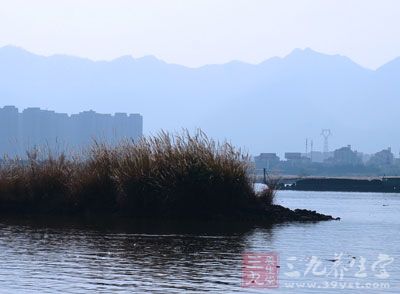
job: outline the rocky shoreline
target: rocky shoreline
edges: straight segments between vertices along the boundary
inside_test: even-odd
[[[0,219],[6,219],[33,220],[38,219],[52,222],[58,219],[75,221],[80,222],[85,222],[102,223],[106,222],[132,224],[144,222],[151,222],[152,224],[177,223],[181,224],[194,222],[201,226],[202,222],[206,228],[209,222],[216,223],[226,223],[245,224],[262,225],[272,225],[286,223],[293,223],[297,222],[304,223],[314,223],[324,221],[337,221],[341,218],[323,214],[314,211],[303,209],[297,209],[293,210],[279,205],[272,205],[261,213],[261,212],[246,213],[234,216],[226,216],[220,215],[197,217],[173,217],[169,218],[161,217],[136,217],[127,215],[113,214],[95,214],[91,213],[85,214],[58,214],[32,213],[1,211],[0,215]]]
[[[272,205],[265,209],[266,215],[269,220],[274,223],[293,222],[314,222],[336,220],[340,220],[340,218],[336,218],[332,216],[319,213],[315,211],[304,209],[298,209],[292,210],[288,208],[284,207],[280,205]]]
[[[259,224],[261,225],[265,224],[270,225],[285,223],[301,222],[305,223],[307,222],[312,223],[324,221],[337,221],[341,220],[340,217],[336,217],[316,212],[316,211],[304,209],[295,209],[293,210],[283,206],[275,204],[265,206],[263,209],[256,208],[242,211],[237,214],[233,214],[229,216],[223,215],[213,215],[190,217],[180,219],[174,218],[174,220],[184,220],[206,221],[228,221]]]
[[[20,210],[8,209],[4,207],[0,207],[0,217],[11,218],[16,217],[20,219],[29,218],[57,218],[57,216],[67,219],[69,218],[74,219],[89,219],[96,220],[101,219],[106,220],[111,219],[116,220],[120,219],[124,221],[128,220],[133,221],[149,221],[156,222],[175,221],[182,222],[189,221],[208,222],[210,221],[223,222],[227,221],[232,222],[237,222],[274,225],[275,224],[297,222],[314,222],[340,220],[340,218],[327,215],[310,210],[304,209],[295,209],[293,210],[283,206],[275,204],[271,204],[266,206],[262,209],[254,207],[251,209],[246,209],[240,212],[229,215],[218,214],[184,215],[177,216],[143,215],[132,215],[128,214],[86,211],[76,212],[67,212],[67,211],[55,213],[51,212],[32,212]]]

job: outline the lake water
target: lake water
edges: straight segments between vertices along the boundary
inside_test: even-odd
[[[84,293],[88,292],[105,293],[116,292],[120,293],[145,292],[160,293],[203,292],[280,293],[318,293],[325,292],[335,293],[358,292],[383,293],[400,293],[400,194],[295,192],[282,190],[278,195],[277,202],[291,208],[306,208],[341,217],[341,221],[322,222],[313,224],[287,224],[264,228],[233,224],[210,224],[206,227],[200,227],[193,224],[150,224],[146,223],[122,224],[97,224],[58,220],[51,223],[38,220],[0,220],[0,293]],[[242,254],[258,254],[271,252],[279,257],[279,288],[274,290],[249,288],[242,288]],[[366,290],[359,287],[371,288]]]

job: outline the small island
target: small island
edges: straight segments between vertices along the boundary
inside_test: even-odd
[[[248,156],[228,143],[219,143],[207,137],[203,132],[199,131],[192,135],[186,131],[178,135],[162,132],[155,136],[140,139],[136,142],[127,140],[113,146],[96,142],[88,149],[79,154],[54,153],[37,149],[28,152],[26,159],[17,158],[4,160],[0,168],[0,215],[91,216],[120,216],[134,219],[187,220],[221,220],[250,222],[270,224],[294,221],[310,222],[332,220],[332,216],[320,214],[314,211],[297,209],[293,210],[274,204],[275,190],[272,186],[261,191],[255,191],[250,171],[252,167]]]

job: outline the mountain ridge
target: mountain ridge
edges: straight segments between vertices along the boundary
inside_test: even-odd
[[[271,60],[280,60],[285,59],[290,56],[299,52],[306,53],[318,54],[323,56],[332,57],[338,57],[342,58],[347,59],[356,65],[364,69],[372,71],[377,71],[381,68],[393,62],[400,62],[400,56],[396,57],[381,65],[375,69],[370,69],[361,65],[354,61],[350,58],[344,55],[340,54],[330,54],[324,53],[314,50],[309,47],[303,48],[305,49],[297,48],[293,49],[291,52],[282,57],[276,56],[271,57],[259,62],[255,63],[250,63],[245,61],[237,60],[233,60],[223,63],[214,63],[206,64],[195,67],[186,66],[181,64],[170,62],[165,61],[153,55],[146,55],[139,57],[134,57],[131,55],[127,54],[113,58],[109,60],[103,59],[95,60],[88,57],[74,56],[76,55],[57,53],[55,54],[45,55],[34,53],[21,47],[13,45],[7,45],[0,47],[0,51],[5,50],[17,52],[34,56],[47,58],[56,57],[62,57],[71,58],[90,61],[94,63],[100,62],[101,63],[108,63],[113,62],[122,58],[130,58],[134,60],[148,59],[152,59],[168,65],[175,65],[187,68],[188,69],[198,69],[203,67],[214,66],[221,66],[228,65],[232,63],[239,63],[245,65],[253,66],[257,66],[267,62]]]
[[[10,103],[21,108],[35,106],[70,113],[91,109],[103,113],[124,111],[133,113],[140,112],[144,117],[144,125],[146,133],[153,133],[162,128],[169,130],[203,128],[206,132],[220,140],[229,139],[235,144],[247,148],[251,153],[266,152],[303,151],[306,137],[314,139],[316,149],[322,149],[322,140],[319,135],[321,128],[331,128],[335,135],[332,139],[332,148],[353,143],[356,149],[372,152],[391,146],[395,149],[400,146],[394,123],[397,117],[396,109],[400,108],[400,89],[397,82],[400,72],[400,57],[375,70],[366,69],[345,56],[319,53],[311,49],[296,49],[284,57],[274,57],[257,64],[252,64],[239,61],[193,68],[167,63],[153,56],[137,58],[127,55],[108,61],[95,61],[85,58],[63,55],[40,56],[12,46],[0,47],[0,106]]]

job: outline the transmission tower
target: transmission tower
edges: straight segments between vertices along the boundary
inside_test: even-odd
[[[323,152],[325,156],[326,156],[329,151],[329,143],[328,139],[332,134],[331,130],[329,129],[322,129],[321,135],[324,139],[324,145]]]

